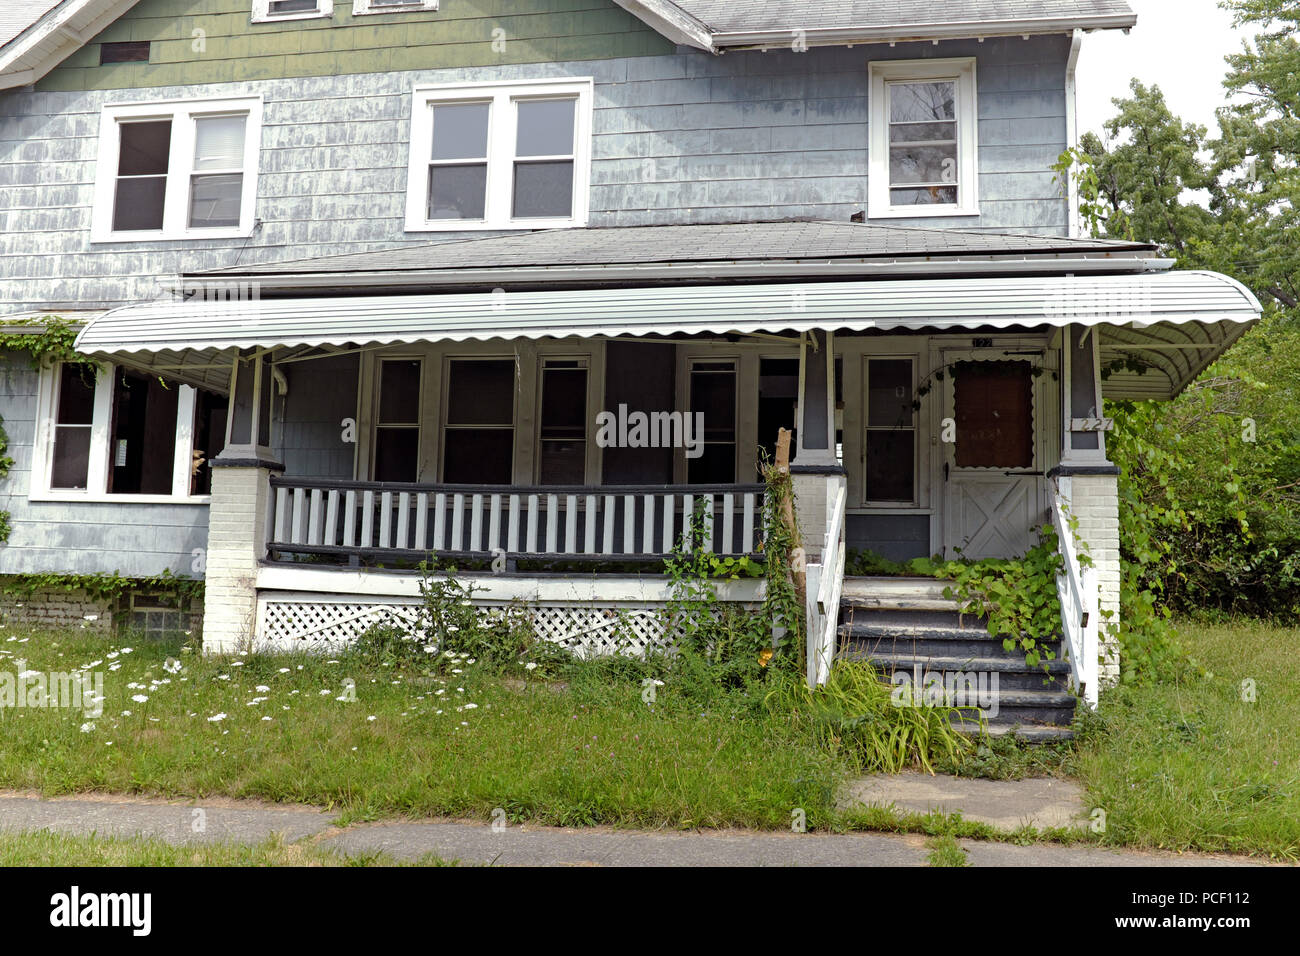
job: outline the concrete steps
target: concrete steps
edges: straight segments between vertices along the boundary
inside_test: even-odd
[[[1064,661],[1060,641],[1048,647],[1055,659],[1030,667],[1021,650],[1006,651],[1001,639],[988,635],[985,619],[962,613],[959,603],[944,596],[945,582],[924,578],[845,578],[838,631],[840,658],[869,661],[892,681],[913,685],[920,680],[919,697],[927,685],[940,686],[955,694],[958,705],[979,706],[992,734],[1014,733],[1037,742],[1069,738],[1077,700],[1068,690],[1069,664]],[[963,730],[976,731],[978,722],[957,719],[953,722]]]

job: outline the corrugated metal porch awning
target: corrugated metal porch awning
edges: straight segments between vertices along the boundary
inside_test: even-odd
[[[426,295],[153,303],[114,310],[92,321],[79,335],[76,347],[84,353],[224,392],[235,349],[328,348],[495,339],[794,333],[816,329],[852,331],[1002,329],[1080,324],[1099,327],[1105,355],[1140,353],[1158,375],[1123,373],[1132,383],[1110,379],[1110,393],[1152,398],[1176,392],[1237,338],[1260,314],[1259,302],[1240,283],[1220,274],[1188,271],[1149,275],[898,280],[784,284],[492,292]]]

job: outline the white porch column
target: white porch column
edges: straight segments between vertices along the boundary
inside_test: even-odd
[[[1069,513],[1078,521],[1077,534],[1094,563],[1098,588],[1097,605],[1100,611],[1099,638],[1102,661],[1099,672],[1103,686],[1114,684],[1119,678],[1118,646],[1120,570],[1118,518],[1118,467],[1106,457],[1105,432],[1100,427],[1103,411],[1097,329],[1073,324],[1062,329],[1062,451],[1060,465],[1051,472],[1052,477],[1070,477]]]
[[[790,466],[797,518],[808,563],[819,562],[825,545],[824,540],[829,508],[834,494],[833,485],[846,474],[835,454],[835,365],[833,332],[819,330],[804,334],[801,344],[796,451]]]
[[[284,467],[273,459],[270,447],[271,399],[271,368],[262,353],[250,350],[240,354],[233,369],[225,446],[219,456],[211,461],[212,481],[205,588],[204,651],[208,653],[230,653],[253,642],[256,625],[256,572],[266,552],[271,472],[282,472]]]

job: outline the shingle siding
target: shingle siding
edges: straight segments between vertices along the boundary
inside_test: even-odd
[[[159,279],[176,273],[385,248],[482,234],[403,232],[411,86],[415,84],[593,75],[596,85],[590,222],[597,227],[798,217],[844,220],[865,208],[868,154],[867,64],[871,59],[977,55],[979,59],[981,214],[980,218],[891,220],[892,224],[1065,234],[1067,208],[1048,167],[1065,145],[1065,37],[967,42],[736,54],[681,52],[669,56],[304,78],[79,93],[12,91],[0,97],[0,314],[29,309],[110,306],[157,296]],[[265,98],[257,214],[264,223],[250,239],[89,244],[99,111],[104,104],[155,99],[216,97],[258,92]]]

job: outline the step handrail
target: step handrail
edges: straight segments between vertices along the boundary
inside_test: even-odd
[[[821,562],[816,566],[810,566],[809,584],[816,582],[815,596],[809,593],[808,634],[808,679],[811,686],[823,684],[829,679],[830,669],[835,653],[845,566],[845,534],[847,483],[841,475],[828,480],[834,483],[835,491],[833,497],[828,493],[828,508]]]
[[[1071,681],[1075,690],[1091,708],[1097,707],[1099,696],[1099,642],[1098,589],[1095,569],[1082,560],[1076,534],[1070,524],[1069,505],[1071,487],[1069,477],[1057,478],[1052,510],[1053,523],[1058,537],[1063,567],[1056,580],[1067,656],[1071,665]]]

